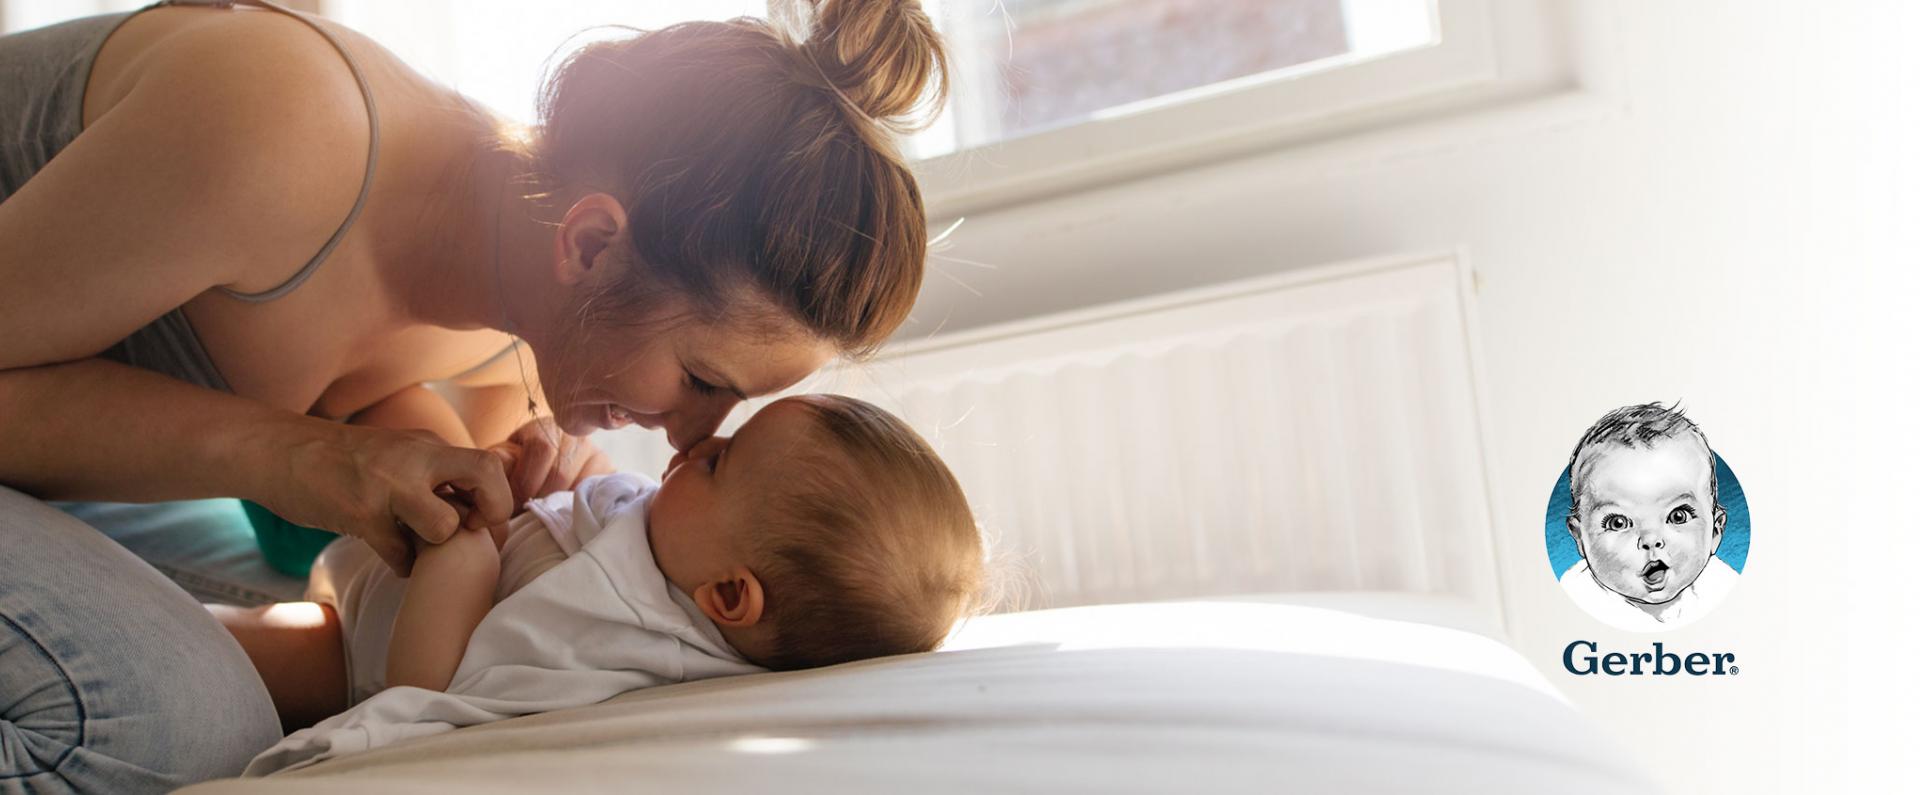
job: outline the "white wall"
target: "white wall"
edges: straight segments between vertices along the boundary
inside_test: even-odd
[[[939,265],[971,289],[931,276],[912,333],[948,330],[1273,271],[1412,250],[1461,249],[1475,268],[1496,520],[1515,642],[1578,703],[1610,728],[1677,792],[1795,792],[1869,786],[1906,752],[1917,600],[1897,575],[1916,547],[1897,501],[1920,476],[1905,449],[1918,438],[1916,357],[1920,336],[1920,53],[1908,40],[1920,27],[1920,5],[1888,2],[1548,3],[1565,12],[1582,91],[1278,152],[970,216],[949,255],[996,266]],[[1631,650],[1656,639],[1605,629],[1563,598],[1546,564],[1541,528],[1547,494],[1578,434],[1605,409],[1650,399],[1683,400],[1746,487],[1753,517],[1753,552],[1739,591],[1707,620],[1657,638],[1675,649],[1737,653],[1742,675],[1723,679],[1579,679],[1560,670],[1560,649],[1577,637]]]

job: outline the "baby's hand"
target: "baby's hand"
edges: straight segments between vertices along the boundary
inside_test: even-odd
[[[506,441],[487,448],[504,462],[516,506],[522,506],[528,500],[577,487],[587,477],[614,472],[614,468],[605,454],[584,438],[571,436],[559,430],[550,418],[541,417],[523,426]]]

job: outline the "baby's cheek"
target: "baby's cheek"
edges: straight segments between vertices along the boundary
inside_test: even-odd
[[[1619,567],[1623,558],[1631,552],[1631,545],[1624,542],[1620,533],[1597,537],[1589,545],[1590,565],[1598,568],[1607,569]]]
[[[1702,530],[1690,529],[1686,532],[1677,534],[1669,542],[1670,553],[1678,557],[1683,557],[1687,559],[1704,556],[1706,545],[1706,533]]]

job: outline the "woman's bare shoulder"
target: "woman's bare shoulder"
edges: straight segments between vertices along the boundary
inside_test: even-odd
[[[0,369],[88,356],[157,315],[216,285],[247,291],[269,289],[298,270],[328,239],[350,209],[362,184],[370,137],[368,113],[352,73],[326,40],[297,20],[199,9],[160,9],[149,13],[199,13],[209,20],[151,34],[139,50],[101,51],[120,60],[89,85],[87,123],[79,136],[0,207],[0,292],[0,334],[27,330],[39,344],[0,359]],[[58,306],[112,307],[112,311],[61,314]]]
[[[150,12],[163,27],[129,42],[129,52],[115,53],[110,39],[88,87],[87,114],[105,117],[123,110],[132,100],[145,109],[163,103],[172,113],[140,113],[139,127],[168,127],[186,134],[165,135],[184,157],[246,162],[248,168],[266,168],[265,176],[299,177],[302,195],[343,194],[350,203],[360,184],[370,133],[368,110],[353,72],[332,44],[303,22],[277,12],[192,9],[160,9]],[[146,21],[138,18],[127,23],[128,28]],[[116,74],[106,70],[113,65],[122,66]],[[96,91],[107,101],[96,104]],[[340,195],[321,195],[320,202]]]

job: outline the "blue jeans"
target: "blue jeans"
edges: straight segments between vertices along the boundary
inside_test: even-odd
[[[282,736],[271,699],[241,648],[194,598],[160,569],[210,601],[246,602],[299,596],[298,582],[275,575],[259,576],[246,564],[252,541],[218,510],[222,502],[136,506],[75,503],[68,510],[100,525],[99,529],[40,500],[0,486],[0,793],[105,792],[161,792],[204,779],[237,774],[249,759]],[[224,500],[228,513],[238,517],[238,507]],[[265,572],[256,552],[251,563]]]

